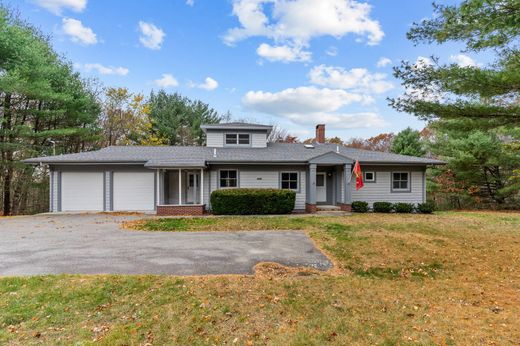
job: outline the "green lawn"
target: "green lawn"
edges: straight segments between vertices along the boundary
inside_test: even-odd
[[[227,217],[196,219],[153,219],[125,225],[153,231],[199,231],[277,229],[303,229],[335,263],[335,268],[326,273],[284,267],[273,264],[258,265],[256,276],[175,277],[171,276],[53,276],[0,279],[0,344],[53,344],[96,343],[109,345],[168,344],[232,344],[241,345],[274,344],[298,345],[347,344],[518,344],[520,337],[520,213],[465,212],[430,215],[386,215],[370,214],[345,217]]]

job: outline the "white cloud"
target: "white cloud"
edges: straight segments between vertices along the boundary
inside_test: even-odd
[[[62,29],[64,33],[70,37],[73,42],[80,43],[87,45],[92,45],[98,42],[96,35],[91,28],[84,26],[81,21],[75,19],[69,18],[62,18]]]
[[[343,90],[311,87],[299,87],[297,88],[289,88],[276,93],[260,91],[251,91],[247,92],[243,100],[245,105],[254,109],[257,111],[270,114],[288,114],[297,113],[318,112],[322,111],[327,112],[335,111],[344,106],[356,102],[360,102],[366,104],[372,103],[373,99],[360,94],[350,93]]]
[[[277,46],[284,45],[292,47],[308,47],[311,39],[322,36],[331,36],[340,38],[348,34],[353,34],[363,38],[370,45],[374,45],[380,42],[384,35],[379,22],[370,17],[371,6],[366,3],[360,3],[355,0],[295,0],[291,1],[279,0],[233,0],[233,13],[239,20],[240,26],[228,30],[223,39],[226,44],[231,45],[250,37],[261,36],[274,40]]]
[[[36,4],[40,6],[57,15],[61,15],[64,9],[69,9],[75,12],[81,12],[85,9],[87,4],[87,0],[33,0]]]
[[[431,58],[419,56],[416,60],[413,67],[416,69],[422,69],[433,65],[433,62]]]
[[[381,57],[378,61],[377,63],[377,67],[384,67],[392,63],[391,59],[385,57]]]
[[[382,94],[394,88],[393,84],[387,80],[385,74],[377,73],[370,73],[367,69],[361,68],[355,68],[348,71],[340,67],[322,65],[313,67],[309,73],[310,81],[314,84],[333,88],[350,89],[356,92]]]
[[[330,56],[337,56],[338,52],[338,48],[334,46],[332,46],[324,52],[326,53],[326,54]]]
[[[466,55],[462,54],[459,54],[455,55],[451,55],[449,59],[451,61],[455,63],[461,67],[476,67],[482,65],[477,63],[474,59]]]
[[[186,4],[189,6],[194,6],[194,0],[186,0]]]
[[[244,97],[242,101],[244,106],[250,110],[281,117],[291,120],[295,123],[307,125],[322,122],[333,125],[338,128],[352,128],[361,127],[384,126],[385,122],[380,116],[375,113],[368,112],[345,114],[338,111],[344,106],[357,102],[363,104],[368,104],[374,101],[370,96],[363,95],[347,92],[343,90],[311,87],[300,87],[286,89],[275,93],[260,91],[249,91]]]
[[[311,57],[311,53],[307,51],[303,51],[301,47],[293,47],[286,45],[276,46],[272,46],[263,42],[257,49],[257,54],[261,57],[266,59],[270,61],[293,62],[298,61],[309,61]]]
[[[214,79],[210,77],[206,77],[204,83],[198,84],[191,82],[188,83],[188,86],[192,88],[199,88],[210,91],[217,89],[219,85],[217,81]]]
[[[178,81],[170,74],[162,74],[162,76],[161,78],[154,81],[155,85],[162,88],[175,87],[179,85]]]
[[[123,67],[105,66],[101,64],[97,63],[86,63],[83,68],[87,71],[95,70],[96,71],[100,74],[105,75],[115,75],[124,76],[128,74],[130,69]],[[76,65],[77,67],[81,67],[81,65]]]
[[[139,40],[144,46],[150,49],[154,50],[158,50],[160,49],[165,36],[164,31],[159,28],[152,23],[142,22],[144,21],[139,21],[139,29],[141,33]]]

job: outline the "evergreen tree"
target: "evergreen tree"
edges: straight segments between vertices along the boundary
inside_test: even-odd
[[[401,66],[394,69],[394,75],[401,79],[408,92],[402,97],[391,100],[391,105],[398,110],[412,113],[425,120],[454,120],[481,121],[477,126],[489,128],[520,126],[520,100],[519,96],[520,86],[520,54],[518,48],[518,40],[520,32],[520,2],[516,0],[465,0],[458,6],[450,6],[434,5],[436,17],[414,24],[407,37],[416,44],[423,42],[440,44],[450,41],[460,41],[465,43],[467,51],[479,52],[485,50],[491,50],[497,58],[494,64],[484,68],[476,66],[440,65],[438,59],[434,57],[432,64],[417,64],[404,61]],[[464,122],[451,124],[455,126],[464,126]]]
[[[422,143],[420,132],[412,129],[409,127],[404,130],[398,133],[393,139],[390,150],[393,153],[405,155],[423,157],[426,153],[423,142]]]
[[[500,205],[517,203],[520,187],[518,176],[520,161],[519,143],[520,139],[520,53],[518,48],[520,29],[520,2],[516,0],[466,0],[455,6],[434,5],[435,17],[414,25],[407,35],[415,44],[424,42],[441,44],[452,41],[464,43],[467,52],[485,52],[495,57],[495,62],[486,66],[460,66],[456,64],[440,64],[439,59],[433,56],[430,63],[416,63],[404,62],[394,69],[394,75],[401,80],[407,92],[401,97],[389,101],[396,110],[412,113],[423,120],[429,121],[434,132],[432,138],[432,152],[448,161],[447,167],[435,170],[437,178],[449,175],[457,189],[467,195],[475,197],[475,201],[489,201]]]
[[[163,89],[156,93],[152,92],[148,101],[150,126],[149,138],[144,139],[143,143],[152,143],[174,145],[203,145],[205,140],[203,130],[199,127],[203,124],[212,124],[219,123],[223,120],[228,119],[230,115],[221,115],[207,104],[200,101],[194,101],[177,93],[171,94],[166,93]]]
[[[77,73],[73,72],[71,64],[59,57],[52,49],[47,39],[34,28],[20,20],[4,7],[0,7],[0,161],[2,200],[2,213],[6,215],[34,209],[41,212],[48,198],[45,192],[45,172],[20,163],[23,159],[31,156],[73,152],[88,149],[97,139],[98,130],[96,120],[99,109],[95,94],[90,87]]]

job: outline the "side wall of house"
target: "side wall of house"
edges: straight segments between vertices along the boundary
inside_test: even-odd
[[[306,191],[306,166],[280,166],[276,165],[266,166],[258,166],[252,165],[248,166],[224,165],[216,165],[211,167],[210,174],[210,193],[219,189],[219,171],[224,169],[227,170],[238,170],[238,187],[243,188],[273,188],[277,189],[281,187],[281,172],[297,172],[299,175],[299,185],[296,194],[295,210],[301,210],[305,209]]]
[[[364,187],[356,191],[354,177],[352,183],[352,201],[367,201],[371,206],[373,202],[381,201],[385,201],[394,203],[398,202],[413,203],[423,203],[426,199],[426,190],[425,167],[417,166],[361,166],[363,172],[375,172],[375,182],[364,182]],[[409,191],[393,191],[391,186],[392,182],[391,176],[393,172],[408,172],[411,180],[410,185],[411,187]]]

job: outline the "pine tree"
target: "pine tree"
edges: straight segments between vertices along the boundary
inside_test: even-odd
[[[200,145],[204,144],[204,134],[200,126],[203,124],[213,124],[221,122],[227,116],[221,115],[207,104],[200,101],[194,101],[177,93],[171,94],[166,93],[163,89],[156,93],[152,92],[148,100],[150,128],[149,136],[152,138],[145,139],[143,142],[159,142],[163,144],[174,145]]]
[[[520,53],[518,48],[520,29],[520,2],[516,0],[466,0],[455,6],[434,5],[435,16],[413,25],[407,37],[416,44],[424,42],[442,44],[449,42],[463,42],[466,51],[475,53],[484,52],[495,57],[495,62],[486,66],[460,66],[456,64],[441,64],[437,57],[431,57],[431,63],[416,63],[404,62],[394,69],[394,75],[401,80],[407,92],[401,97],[390,100],[391,106],[400,111],[412,113],[422,120],[428,120],[433,131],[431,151],[448,162],[447,167],[436,170],[436,176],[444,176],[448,173],[460,190],[478,202],[488,201],[499,205],[518,204],[519,193],[520,149]]]
[[[47,201],[47,196],[41,192],[38,198],[29,198],[35,187],[44,188],[45,171],[19,163],[25,158],[38,155],[52,154],[55,149],[57,153],[74,152],[88,148],[97,138],[96,120],[99,109],[95,94],[77,73],[73,72],[71,64],[59,57],[52,49],[47,39],[38,30],[23,22],[4,7],[0,7],[0,160],[2,200],[2,212],[6,215],[35,208],[42,212],[42,205],[27,206],[30,200]]]
[[[398,133],[393,139],[390,150],[393,154],[394,153],[405,155],[423,157],[426,153],[422,140],[421,142],[421,137],[420,132],[412,129],[409,127],[404,130]]]

